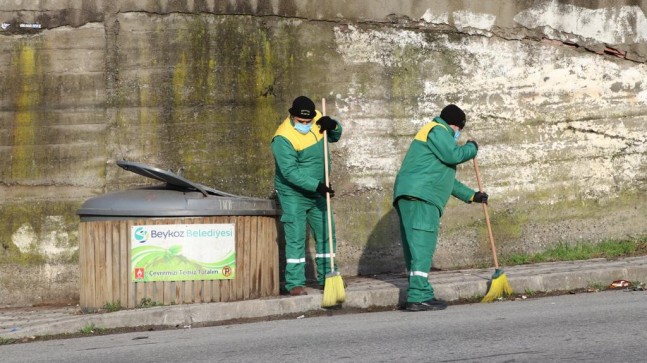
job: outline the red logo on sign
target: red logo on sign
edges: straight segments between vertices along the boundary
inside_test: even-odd
[[[222,272],[225,277],[229,277],[232,273],[232,271],[231,267],[227,266],[225,266],[224,268],[223,266]]]
[[[135,278],[138,279],[144,279],[144,268],[135,268]]]

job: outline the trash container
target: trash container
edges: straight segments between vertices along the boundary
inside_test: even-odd
[[[274,200],[243,197],[222,192],[188,180],[174,173],[136,162],[120,161],[116,163],[123,169],[163,182],[159,185],[110,193],[86,200],[77,213],[79,217],[80,307],[88,309],[98,309],[111,304],[131,308],[146,304],[163,305],[235,301],[279,295],[278,216],[281,212]]]

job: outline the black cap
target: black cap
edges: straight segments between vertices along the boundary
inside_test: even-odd
[[[289,113],[293,116],[305,119],[310,119],[314,118],[316,114],[315,109],[315,105],[312,100],[305,96],[298,96],[293,102],[292,106],[289,110]]]
[[[463,129],[465,125],[466,121],[466,117],[464,112],[457,106],[452,103],[444,108],[441,112],[440,117],[448,124],[457,126],[461,129]]]

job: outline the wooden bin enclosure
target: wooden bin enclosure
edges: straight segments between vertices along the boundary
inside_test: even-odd
[[[270,200],[218,195],[163,185],[107,194],[86,201],[78,212],[81,219],[79,227],[80,306],[85,309],[99,309],[107,305],[118,304],[122,307],[134,308],[140,305],[153,303],[167,305],[191,303],[225,302],[260,298],[279,295],[278,210],[274,201]],[[131,249],[131,227],[138,225],[183,224],[222,224],[235,224],[236,273],[234,279],[179,281],[134,282],[132,278]]]

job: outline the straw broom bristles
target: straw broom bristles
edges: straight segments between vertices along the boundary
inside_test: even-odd
[[[346,296],[344,285],[341,274],[338,272],[334,271],[326,275],[322,304],[322,307],[332,307],[340,304],[345,302]]]
[[[513,291],[504,272],[500,269],[497,269],[493,275],[489,291],[482,300],[482,302],[491,302],[503,297],[511,295]]]

